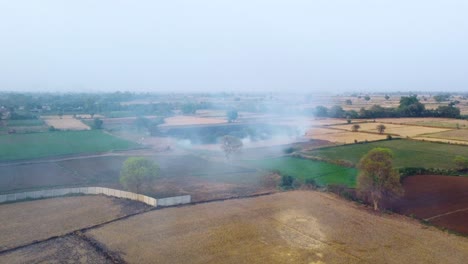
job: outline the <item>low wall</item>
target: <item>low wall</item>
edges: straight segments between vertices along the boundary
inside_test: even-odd
[[[120,190],[101,187],[80,187],[78,188],[70,188],[52,189],[33,191],[0,195],[0,203],[11,202],[29,199],[39,199],[62,196],[73,194],[87,194],[96,195],[101,194],[114,197],[128,199],[142,202],[148,205],[156,207],[159,206],[168,206],[191,203],[191,195],[180,196],[158,199],[140,194]]]

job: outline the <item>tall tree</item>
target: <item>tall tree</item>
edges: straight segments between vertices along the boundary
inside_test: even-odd
[[[238,118],[238,111],[234,109],[230,110],[228,110],[227,113],[227,118],[229,123],[230,123],[234,121]]]
[[[150,185],[159,175],[159,167],[154,161],[141,157],[130,157],[125,161],[121,170],[120,183],[126,188],[132,191],[139,193],[145,185]]]
[[[223,137],[221,141],[221,147],[224,152],[225,152],[226,158],[230,158],[231,155],[237,152],[241,149],[243,145],[242,141],[238,138],[233,136],[227,135]]]
[[[360,130],[360,125],[358,124],[354,124],[353,126],[352,124],[351,130],[354,132],[358,132],[359,128]]]
[[[372,202],[374,210],[379,210],[379,204],[382,198],[386,197],[391,198],[396,196],[400,196],[403,192],[400,181],[400,177],[397,171],[393,167],[393,154],[390,149],[384,148],[374,148],[367,153],[360,161],[358,165],[359,173],[357,181],[357,188],[359,195],[363,198]]]
[[[380,133],[378,134],[383,134],[386,128],[386,126],[382,124],[378,124],[380,125],[376,125],[378,126],[376,127],[378,132]]]

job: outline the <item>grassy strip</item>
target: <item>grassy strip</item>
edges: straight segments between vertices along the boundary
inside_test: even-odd
[[[468,148],[464,146],[441,143],[433,142],[426,142],[410,140],[388,140],[386,141],[373,142],[362,144],[355,144],[315,150],[306,153],[309,155],[321,157],[331,160],[347,160],[355,164],[359,162],[360,158],[370,150],[377,147],[383,147],[391,149],[395,153],[394,164],[397,168],[410,167],[426,167],[452,169],[456,167],[452,160],[458,155],[468,156]]]
[[[290,175],[303,182],[309,179],[313,179],[316,184],[320,186],[324,186],[334,184],[344,185],[350,187],[355,187],[356,182],[357,170],[354,168],[348,168],[324,162],[304,159],[291,157],[282,157],[278,158],[274,158],[251,161],[247,161],[256,166],[263,169],[277,171],[282,175]]]
[[[78,154],[104,152],[115,150],[121,150],[139,147],[136,143],[131,142],[121,139],[115,137],[97,130],[89,131],[61,131],[40,133],[24,134],[13,134],[0,136],[0,161],[8,161],[39,158],[62,155]]]

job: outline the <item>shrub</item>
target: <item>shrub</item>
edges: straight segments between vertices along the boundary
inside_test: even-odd
[[[281,186],[285,188],[291,188],[293,185],[294,179],[295,178],[289,175],[283,175],[281,179]]]
[[[296,149],[298,148],[291,147],[289,147],[285,149],[282,151],[286,154],[290,154],[298,150]]]

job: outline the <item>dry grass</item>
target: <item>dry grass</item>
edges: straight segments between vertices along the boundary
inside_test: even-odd
[[[85,233],[97,240],[113,252],[118,252],[128,263],[459,263],[468,258],[468,240],[427,227],[405,217],[394,215],[378,215],[365,210],[354,204],[324,193],[296,191],[248,199],[233,200],[154,211],[103,226]]]
[[[0,205],[0,245],[0,249],[10,248],[30,243],[36,240],[42,240],[54,236],[62,235],[75,230],[105,222],[127,214],[126,209],[118,200],[101,196],[81,196],[77,197],[56,198]]]
[[[388,124],[384,124],[386,128],[384,132],[385,133],[393,134],[398,135],[402,137],[414,137],[425,134],[441,132],[449,130],[445,128],[437,128],[417,126],[404,125]],[[360,127],[359,131],[367,132],[378,133],[376,126],[383,123],[375,122],[370,123],[364,123],[360,124],[359,123]],[[348,125],[333,126],[333,128],[339,129],[343,129],[351,132],[353,125],[350,124]]]
[[[457,123],[460,128],[468,128],[468,120],[464,120],[447,118],[428,118],[388,118],[376,119],[377,122],[387,123],[400,124],[418,125],[422,126],[426,126],[446,128],[457,128]]]
[[[468,130],[466,129],[454,129],[456,130],[451,130],[442,132],[425,135],[425,137],[441,139],[455,140],[458,141],[468,141]]]
[[[90,128],[79,120],[74,118],[70,115],[65,115],[61,118],[58,116],[47,116],[43,117],[44,121],[46,122],[48,126],[52,126],[56,128],[56,129],[65,130],[89,130]]]
[[[306,132],[306,137],[310,139],[315,139],[326,140],[331,142],[347,144],[356,142],[354,140],[361,141],[373,141],[385,139],[387,137],[384,135],[380,135],[367,133],[357,132],[353,132],[342,130],[335,129],[317,128],[311,128]],[[338,126],[345,128],[344,124],[343,126]],[[348,125],[346,126],[352,126]]]
[[[425,141],[436,142],[446,143],[453,144],[468,145],[468,141],[454,140],[445,139],[441,138],[440,138],[422,137],[416,137],[413,139]]]
[[[208,118],[192,116],[173,116],[175,117],[170,117],[165,119],[165,123],[160,126],[171,126],[190,125],[195,125],[216,124],[220,124],[227,123],[227,119],[217,118]]]

